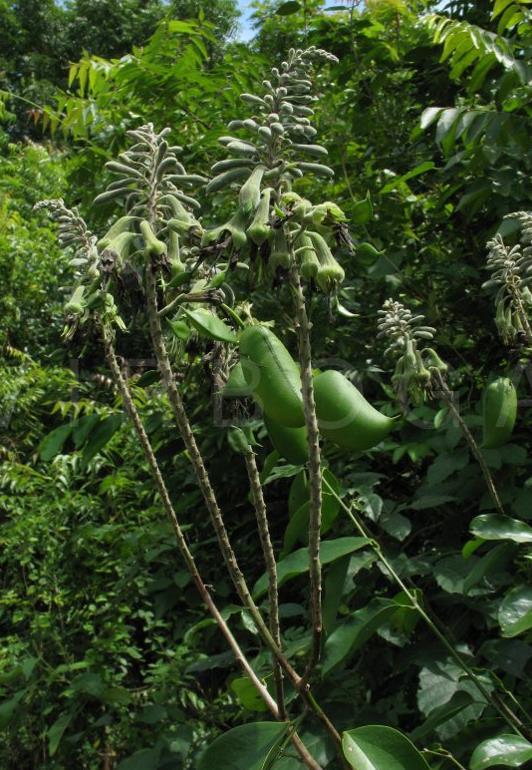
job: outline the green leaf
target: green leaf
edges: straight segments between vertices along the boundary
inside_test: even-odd
[[[368,192],[363,200],[355,203],[351,210],[350,220],[355,224],[359,225],[366,224],[373,217],[373,208],[369,192]]]
[[[482,770],[494,766],[501,766],[516,768],[520,767],[526,762],[532,760],[532,744],[523,738],[516,735],[508,734],[504,734],[497,737],[482,742],[474,751],[470,761],[470,770]]]
[[[421,754],[410,740],[395,728],[379,725],[367,725],[343,733],[342,744],[344,755],[355,770],[431,770]]]
[[[231,683],[230,688],[237,697],[243,708],[249,711],[256,712],[263,712],[268,710],[267,706],[251,681],[247,676],[235,678]]]
[[[275,11],[276,15],[282,16],[286,16],[291,15],[298,12],[301,8],[301,4],[295,0],[287,0],[289,1],[284,3]]]
[[[72,436],[76,450],[79,450],[83,445],[94,428],[100,419],[98,414],[95,413],[85,416],[76,421],[72,431]]]
[[[288,554],[297,542],[304,544],[308,544],[308,528],[310,504],[308,498],[291,516],[284,535],[282,556]],[[323,477],[327,484],[322,484],[322,515],[321,534],[324,535],[330,530],[340,511],[340,504],[336,497],[330,492],[328,484],[338,495],[340,490],[340,484],[332,472],[324,468]]]
[[[58,748],[63,735],[66,729],[70,723],[74,715],[74,712],[68,712],[60,715],[47,731],[49,751],[50,756],[54,756]]]
[[[65,442],[70,435],[73,427],[72,424],[66,424],[60,426],[47,435],[41,442],[39,448],[39,453],[42,460],[46,462],[54,458],[62,449]]]
[[[19,703],[26,693],[26,690],[19,690],[11,699],[0,702],[0,729],[7,727],[15,715]]]
[[[506,516],[494,514],[485,514],[477,516],[473,519],[470,525],[470,530],[475,536],[483,538],[485,540],[511,540],[518,543],[532,543],[532,527],[526,523]]]
[[[184,319],[178,319],[173,321],[167,320],[168,326],[175,337],[183,341],[187,341],[190,336],[191,332],[189,325]]]
[[[381,598],[375,598],[368,605],[354,612],[336,628],[326,641],[324,650],[323,673],[325,675],[351,655],[365,643],[386,621],[390,619],[401,606],[413,611],[412,607],[407,604],[400,604],[393,600]]]
[[[507,593],[499,608],[498,615],[498,620],[504,637],[513,637],[525,632],[532,627],[532,588],[528,586],[518,586]]]
[[[433,733],[441,725],[454,717],[466,708],[470,706],[472,702],[472,698],[470,693],[463,691],[457,691],[448,702],[441,705],[432,710],[429,716],[424,723],[411,732],[412,739],[417,741],[424,740]]]
[[[103,449],[121,425],[123,420],[123,414],[111,415],[105,419],[100,421],[96,427],[91,433],[85,445],[82,456],[84,464],[87,464],[97,453]]]
[[[201,336],[211,339],[231,343],[237,343],[237,337],[234,331],[222,320],[209,310],[202,308],[192,311],[182,308],[186,316]]]
[[[196,770],[244,770],[261,770],[269,754],[280,742],[286,733],[287,728],[286,724],[274,722],[256,722],[242,725],[228,731],[217,738],[206,749],[201,756]]]
[[[158,749],[146,748],[135,752],[134,754],[120,762],[116,770],[156,770],[159,766],[159,760],[160,752]]]
[[[323,541],[321,545],[321,564],[325,565],[366,546],[369,542],[369,538],[359,537],[344,537],[333,540]],[[302,548],[295,551],[277,563],[278,583],[279,587],[289,580],[309,571],[309,557],[307,548]],[[268,578],[265,573],[255,584],[253,594],[257,599],[266,592],[268,584]]]

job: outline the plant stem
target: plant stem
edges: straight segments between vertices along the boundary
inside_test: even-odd
[[[312,325],[308,317],[304,294],[292,249],[292,260],[294,265],[291,277],[295,302],[295,312],[298,328],[299,354],[305,422],[307,430],[309,454],[309,480],[310,492],[309,525],[308,535],[309,539],[310,593],[313,640],[311,654],[304,677],[307,682],[320,657],[322,633],[322,584],[320,551],[322,499],[321,460],[320,451],[319,434],[314,395],[310,335]]]
[[[270,630],[275,641],[279,648],[282,649],[279,615],[279,601],[276,560],[270,534],[266,507],[259,473],[254,452],[250,450],[245,456],[245,460],[252,498],[255,510],[259,534],[268,577],[269,589],[269,612]],[[276,657],[274,655],[273,662],[274,677],[276,686],[276,700],[280,715],[285,716],[283,677],[282,670]]]
[[[176,537],[179,550],[202,598],[219,627],[241,666],[256,688],[273,715],[278,718],[279,712],[276,704],[267,689],[257,677],[216,606],[200,574],[194,558],[190,550],[176,514],[150,442],[145,430],[126,381],[119,366],[110,332],[104,328],[103,334],[106,356],[115,382],[120,392],[126,410],[133,424],[145,457],[155,481],[160,498],[166,513],[172,525]]]
[[[418,600],[416,595],[404,582],[394,569],[382,550],[380,544],[373,538],[360,521],[324,477],[324,483],[343,509],[347,514],[361,535],[369,539],[369,544],[396,583],[400,587],[416,610],[430,629],[445,647],[454,660],[474,684],[487,703],[491,703],[502,719],[523,737],[526,728],[516,714],[495,695],[495,697],[488,691],[468,664],[447,638],[436,623],[428,614]]]
[[[203,458],[197,444],[180,394],[175,381],[165,343],[157,307],[157,292],[155,268],[151,263],[146,270],[146,290],[149,325],[156,359],[161,373],[163,384],[194,471],[215,531],[224,560],[240,599],[250,612],[263,640],[280,661],[284,657],[279,649],[251,595],[231,544]],[[299,677],[284,658],[284,667],[288,666],[295,680],[299,682]]]
[[[482,471],[488,491],[493,503],[501,515],[505,515],[505,511],[497,491],[493,478],[480,449],[471,432],[461,416],[454,402],[452,393],[439,371],[435,370],[434,375],[441,390],[444,400],[453,416],[458,423],[463,434],[468,444]]]
[[[180,552],[202,599],[221,631],[237,661],[254,686],[276,720],[286,721],[286,713],[280,711],[279,707],[255,672],[222,616],[202,578],[182,530],[153,450],[130,391],[119,365],[114,348],[112,335],[107,329],[103,329],[103,336],[107,359],[115,382],[121,395],[126,410],[131,420],[154,479],[164,509],[172,525]],[[295,731],[291,735],[291,740],[305,765],[311,770],[322,770],[321,766],[311,755]]]

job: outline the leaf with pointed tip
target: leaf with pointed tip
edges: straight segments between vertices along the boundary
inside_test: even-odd
[[[410,740],[395,728],[379,725],[367,725],[343,733],[342,744],[344,755],[354,770],[431,770],[421,754]]]
[[[497,737],[482,742],[474,751],[470,761],[470,770],[482,770],[494,766],[502,766],[516,768],[520,767],[532,759],[532,744],[520,736],[509,734],[504,734]]]

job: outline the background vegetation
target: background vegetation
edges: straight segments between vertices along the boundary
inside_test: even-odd
[[[71,288],[70,269],[46,214],[32,210],[39,199],[59,197],[78,207],[96,229],[105,227],[108,211],[90,209],[91,201],[109,180],[103,164],[125,147],[127,130],[147,121],[172,128],[172,140],[183,146],[186,168],[203,175],[223,153],[217,139],[228,121],[242,114],[241,91],[253,91],[291,45],[313,44],[331,51],[340,60],[318,76],[317,128],[335,174],[325,193],[345,210],[355,242],[371,242],[377,253],[346,258],[341,302],[355,317],[333,315],[323,297],[314,311],[316,361],[341,360],[374,404],[392,402],[391,366],[376,335],[378,309],[389,296],[424,314],[436,329],[439,352],[451,366],[450,381],[465,421],[475,433],[480,425],[480,391],[490,377],[506,373],[513,377],[521,398],[513,443],[484,453],[508,513],[524,523],[532,519],[532,477],[530,469],[530,370],[524,350],[507,350],[496,333],[493,298],[480,288],[485,279],[486,241],[498,231],[516,237],[505,215],[529,207],[531,192],[530,10],[526,1],[432,3],[384,0],[324,9],[320,2],[255,2],[256,37],[246,46],[234,37],[239,12],[232,1],[76,0],[66,3],[0,0],[0,277],[0,461],[0,635],[0,766],[4,768],[156,770],[194,767],[205,743],[229,727],[264,717],[205,611],[179,559],[140,451],[111,383],[98,342],[87,336],[68,349],[61,339],[62,305]],[[327,459],[402,578],[412,582],[489,691],[508,691],[530,708],[531,613],[530,558],[515,540],[481,541],[468,550],[470,520],[493,509],[479,469],[460,433],[437,399],[407,410],[400,429],[379,450],[353,457],[333,452]],[[377,722],[398,727],[424,747],[433,768],[468,765],[474,746],[503,729],[496,714],[481,699],[428,628],[399,611],[375,628],[370,641],[349,653],[322,686],[318,696],[342,728]],[[265,672],[269,664],[248,615],[236,607],[232,589],[222,571],[199,495],[162,393],[139,381],[133,392],[197,557],[242,645]],[[192,342],[181,365],[186,397],[243,565],[254,580],[261,575],[244,467],[229,458],[225,433],[213,420],[211,392],[201,345]],[[354,611],[398,593],[374,556],[364,553],[342,559],[325,576],[331,627]],[[305,584],[295,579],[281,591],[286,640],[296,661],[304,647]],[[287,522],[287,496],[293,472],[286,466],[265,485],[276,548],[280,551]],[[261,316],[289,328],[276,288],[256,296]],[[127,352],[133,372],[151,368],[148,341],[134,339]],[[226,212],[222,194],[205,216],[213,222]],[[94,415],[90,440],[71,425]],[[338,515],[334,535],[352,535],[350,522]],[[507,624],[508,610],[525,619],[518,629]],[[323,193],[323,183],[306,185],[304,194]],[[265,437],[261,463],[270,450]]]

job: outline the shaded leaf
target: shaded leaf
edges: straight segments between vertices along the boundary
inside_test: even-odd
[[[520,767],[526,762],[532,760],[532,744],[520,736],[510,734],[506,734],[482,742],[474,751],[470,761],[470,770],[482,770],[494,766],[502,766],[515,768]]]
[[[323,541],[321,545],[321,561],[323,565],[330,563],[342,557],[366,546],[369,542],[368,538],[360,537],[344,537],[333,540]],[[277,563],[278,583],[279,587],[289,580],[309,571],[309,556],[307,548],[300,548]],[[266,592],[268,583],[267,575],[263,574],[255,584],[253,593],[257,599]]]
[[[421,754],[410,740],[395,728],[379,725],[368,725],[345,732],[342,738],[342,745],[345,757],[355,770],[431,770]]]
[[[286,724],[274,722],[256,722],[242,725],[232,729],[219,736],[206,749],[201,756],[197,766],[197,770],[242,770],[261,770],[270,752],[282,741],[287,729]]]

